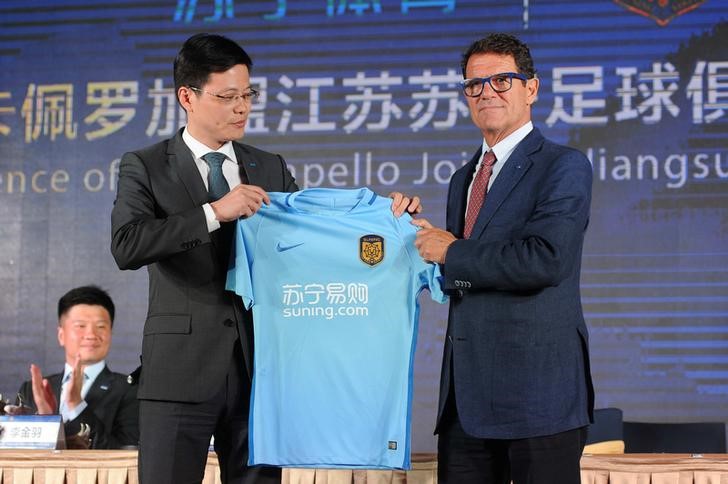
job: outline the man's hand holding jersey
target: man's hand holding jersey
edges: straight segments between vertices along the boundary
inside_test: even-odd
[[[263,203],[269,204],[270,200],[266,192],[260,187],[252,185],[241,184],[236,186],[221,198],[215,201],[210,204],[218,221],[223,222],[227,222],[252,216],[259,210]]]

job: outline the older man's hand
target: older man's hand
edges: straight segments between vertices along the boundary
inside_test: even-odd
[[[421,228],[416,234],[415,245],[418,250],[420,255],[424,260],[441,264],[445,263],[446,254],[449,247],[457,238],[452,234],[442,229],[436,228],[426,219],[414,219],[411,223]]]

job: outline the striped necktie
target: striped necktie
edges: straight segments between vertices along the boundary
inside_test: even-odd
[[[492,173],[493,166],[497,160],[492,150],[484,155],[482,162],[473,182],[466,212],[463,237],[469,239],[481,208],[485,200],[489,181]]]

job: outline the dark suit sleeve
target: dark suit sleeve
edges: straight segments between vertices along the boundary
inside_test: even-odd
[[[128,384],[120,377],[115,380],[111,392],[98,402],[87,402],[87,406],[81,414],[73,420],[65,423],[64,429],[67,438],[78,433],[82,423],[87,424],[91,430],[92,449],[118,449],[129,446],[138,446],[139,437],[138,402],[136,395],[136,386]]]
[[[32,384],[32,380],[28,380],[23,383],[18,391],[18,394],[22,400],[23,405],[30,408],[34,414],[38,411],[34,398]],[[63,375],[59,373],[46,376],[44,374],[43,379],[48,381],[52,391],[55,396],[58,404],[59,394],[60,394],[61,380]],[[16,405],[21,403],[16,397]]]
[[[259,186],[268,192],[295,192],[299,189],[284,159],[281,155],[263,151],[245,144],[245,148],[258,162],[258,170],[249,181],[250,184]]]
[[[509,196],[509,201],[500,208],[479,239],[462,239],[454,241],[447,252],[443,271],[448,289],[458,288],[457,281],[467,281],[466,291],[485,289],[524,291],[557,285],[578,269],[584,232],[588,223],[592,180],[592,168],[587,158],[578,151],[569,149],[562,152],[529,182],[519,184]]]
[[[120,269],[135,269],[188,250],[202,243],[209,242],[210,239],[202,206],[192,206],[177,213],[159,213],[153,186],[146,165],[137,153],[127,153],[121,158],[117,196],[112,213],[112,234],[111,251]],[[157,160],[161,163],[165,160]]]

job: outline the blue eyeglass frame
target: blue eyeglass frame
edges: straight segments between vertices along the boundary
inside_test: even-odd
[[[523,74],[514,72],[506,72],[504,73],[500,73],[484,78],[475,78],[463,79],[460,84],[464,94],[469,97],[477,97],[481,95],[484,89],[484,86],[487,81],[493,91],[497,93],[501,93],[506,92],[512,88],[514,78],[522,81],[526,81],[530,78]],[[509,86],[505,89],[496,89],[491,82],[491,79],[496,78],[501,78],[503,77],[507,77],[509,81]],[[465,91],[468,85],[472,86],[474,81],[480,81],[480,90],[475,94],[469,94]]]

